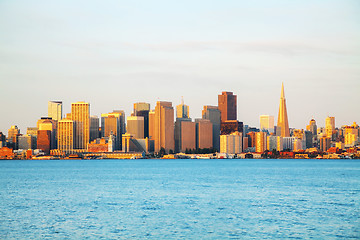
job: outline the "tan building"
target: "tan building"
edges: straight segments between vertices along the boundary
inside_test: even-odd
[[[73,152],[75,140],[74,141],[75,135],[75,122],[69,119],[63,119],[58,122],[58,149],[64,152],[65,153],[71,153]]]
[[[36,127],[28,127],[27,130],[26,134],[28,135],[37,136],[37,131],[40,130]]]
[[[122,111],[113,111],[113,112],[105,114],[101,114],[101,137],[108,137],[112,134],[114,135],[115,139],[115,150],[121,150],[122,140],[122,134],[124,134],[126,130],[125,127],[125,113]]]
[[[332,138],[328,137],[322,136],[324,137],[320,137],[319,140],[320,151],[326,152],[330,147],[331,139]]]
[[[134,116],[138,116],[136,115],[138,111],[150,111],[150,105],[149,103],[141,102],[137,102],[139,103],[134,103]]]
[[[18,134],[20,134],[20,129],[15,125],[13,125],[13,127],[12,125],[8,131],[8,137],[7,137],[10,141],[15,142],[17,141],[15,139]]]
[[[184,101],[182,97],[181,104],[179,105],[177,105],[176,110],[176,118],[189,118],[189,106],[184,104]]]
[[[127,133],[132,135],[135,139],[143,139],[144,137],[144,117],[138,116],[130,116],[128,117],[127,118]]]
[[[352,147],[356,145],[358,141],[357,142],[358,138],[357,135],[352,133],[347,133],[345,136],[345,147]]]
[[[229,135],[221,135],[220,138],[220,153],[234,154],[238,154],[242,153],[242,133],[236,132]]]
[[[74,149],[87,149],[87,146],[89,142],[90,136],[90,105],[89,103],[81,102],[71,103],[71,118],[75,123],[75,136]]]
[[[255,148],[256,152],[261,153],[265,151],[267,147],[267,134],[264,132],[256,132],[255,137]]]
[[[189,121],[184,121],[182,122],[181,123],[181,132],[180,151],[185,153],[186,149],[195,149],[196,147],[196,126],[195,122]]]
[[[58,121],[62,119],[62,101],[49,101],[48,104],[48,117],[52,118],[53,120]]]
[[[51,144],[50,149],[56,149],[57,147],[57,121],[49,117],[42,117],[41,119],[37,121],[37,126],[38,130],[45,130],[50,131],[51,137],[50,135],[51,140]]]
[[[332,138],[333,138],[333,135],[335,131],[335,117],[327,117],[325,122],[325,126],[326,136]]]
[[[173,151],[175,150],[174,137],[174,110],[171,102],[158,101],[155,108],[155,121],[154,134],[155,148],[155,152],[159,152],[161,148],[164,148],[166,152]]]
[[[195,120],[196,126],[196,148],[204,149],[205,148],[213,148],[213,125],[210,120],[204,119],[197,119]]]
[[[202,111],[202,119],[205,119],[210,120],[213,125],[213,132],[212,130],[213,138],[213,148],[217,150],[215,151],[219,151],[220,149],[220,140],[221,120],[221,113],[218,107],[214,106],[204,106],[203,110]]]
[[[155,111],[153,110],[149,112],[149,139],[152,139],[153,140],[155,136],[154,133],[155,135]]]
[[[283,138],[280,136],[267,136],[267,150],[272,151],[275,149],[277,151],[282,151],[283,149]]]
[[[266,115],[260,115],[260,130],[263,131],[268,131],[270,135],[270,133],[274,133],[274,116]]]

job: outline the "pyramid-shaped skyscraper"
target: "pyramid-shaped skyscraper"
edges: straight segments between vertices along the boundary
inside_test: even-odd
[[[282,83],[281,95],[280,100],[279,110],[278,117],[276,132],[277,137],[278,136],[285,137],[290,137],[289,127],[287,111],[286,105],[286,101],[284,91],[284,84]]]

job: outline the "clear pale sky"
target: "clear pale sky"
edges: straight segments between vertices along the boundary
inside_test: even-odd
[[[91,102],[91,115],[99,115],[117,109],[125,110],[127,117],[131,113],[133,102],[148,101],[153,109],[157,100],[172,101],[174,106],[180,104],[181,95],[190,107],[190,117],[199,119],[203,105],[217,105],[217,95],[224,91],[232,91],[238,96],[238,119],[251,126],[259,126],[259,115],[264,114],[274,115],[277,122],[281,85],[284,81],[290,127],[305,128],[312,116],[322,127],[327,116],[335,116],[337,127],[357,121],[360,125],[360,0],[342,0],[246,1],[176,0],[128,1],[72,1],[68,0],[50,1],[40,1],[0,0],[0,130],[6,134],[11,125],[18,125],[22,133],[26,133],[26,127],[35,126],[39,117],[47,115],[47,101],[52,100],[63,100],[64,114],[70,112],[70,102],[81,101]]]

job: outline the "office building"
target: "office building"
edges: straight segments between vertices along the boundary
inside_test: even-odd
[[[221,113],[217,106],[204,106],[203,110],[202,111],[202,118],[205,119],[210,120],[213,126],[213,132],[212,130],[213,138],[213,147],[216,151],[220,151],[220,140],[221,120]]]
[[[225,121],[222,121],[221,123],[221,127],[220,134],[223,135],[229,135],[236,132],[243,132],[243,122],[240,122],[236,120],[229,120]]]
[[[267,150],[271,151],[275,150],[278,151],[282,151],[283,149],[283,138],[280,136],[267,136]]]
[[[286,102],[284,91],[284,85],[282,84],[281,94],[279,108],[278,119],[276,131],[276,135],[279,136],[286,137],[290,137],[289,127],[287,111]]]
[[[177,105],[176,110],[176,118],[189,118],[189,106],[184,104],[184,101],[182,97],[181,104],[179,105]]]
[[[74,149],[81,149],[86,150],[89,142],[90,136],[90,105],[89,103],[81,102],[71,103],[71,120],[73,120],[75,124],[75,136]]]
[[[51,144],[50,149],[56,149],[57,147],[57,121],[52,119],[51,117],[40,117],[42,118],[37,121],[37,126],[38,130],[46,130],[50,131],[51,137]]]
[[[51,139],[52,135],[50,130],[38,130],[37,137],[37,149],[39,149],[43,150],[44,153],[48,155],[49,153],[50,155],[51,143]]]
[[[331,138],[326,136],[322,136],[324,137],[320,137],[319,140],[320,151],[325,152],[330,148],[331,140]]]
[[[144,133],[144,117],[138,116],[130,116],[128,117],[127,118],[127,131],[126,133],[130,134],[136,139],[141,139],[145,138]]]
[[[48,117],[52,118],[53,120],[58,121],[62,119],[62,101],[49,101],[48,104]]]
[[[112,134],[114,135],[115,139],[115,150],[121,150],[122,138],[122,134],[124,134],[126,130],[125,125],[125,115],[124,111],[113,111],[112,113],[102,114],[101,115],[101,136],[104,137],[108,137]]]
[[[155,111],[153,110],[152,109],[149,113],[149,137],[150,139],[154,139],[155,135],[154,136],[155,132]]]
[[[327,117],[325,122],[325,126],[326,136],[331,138],[332,139],[333,139],[333,135],[335,132],[335,117]]]
[[[100,137],[99,130],[99,118],[97,116],[93,115],[91,116],[90,117],[90,142],[91,142],[96,139]]]
[[[171,150],[171,151],[175,151],[174,134],[174,110],[171,102],[158,101],[155,108],[155,121],[154,134],[155,148],[155,152],[159,152],[161,148],[164,148],[167,153]]]
[[[36,127],[27,127],[27,131],[26,134],[29,135],[37,136],[37,131],[40,130]]]
[[[134,116],[144,117],[144,138],[149,137],[149,120],[150,104],[148,103],[140,102],[134,104]]]
[[[182,151],[182,123],[185,122],[191,122],[191,119],[189,118],[176,118],[176,120],[174,128],[175,133],[174,131],[175,148],[175,152],[181,152],[185,152],[186,148],[184,151]]]
[[[8,131],[8,137],[7,137],[9,141],[14,142],[16,142],[15,137],[20,134],[20,129],[15,125],[13,125],[13,127],[12,125]]]
[[[36,149],[37,145],[37,137],[33,135],[21,135],[23,136],[18,136],[18,149],[28,150],[29,149]]]
[[[220,151],[221,153],[234,154],[238,154],[242,153],[242,133],[238,132],[233,133],[228,135],[221,135],[220,138]]]
[[[267,134],[264,132],[256,132],[255,137],[255,148],[256,152],[260,153],[264,152],[267,148]]]
[[[175,151],[178,152],[186,152],[186,150],[191,150],[196,149],[196,123],[192,122],[190,118],[177,118],[175,125]]]
[[[65,153],[72,153],[74,149],[75,139],[75,122],[70,119],[63,119],[58,122],[58,149]]]
[[[196,149],[213,148],[213,125],[210,120],[204,119],[197,119],[195,120],[196,126]]]
[[[220,95],[218,95],[218,107],[221,113],[221,122],[224,122],[230,120],[237,120],[237,96],[232,94],[234,93],[232,92],[222,92],[222,94]]]
[[[261,115],[260,118],[260,130],[263,131],[267,131],[269,134],[274,133],[274,116],[266,115]]]

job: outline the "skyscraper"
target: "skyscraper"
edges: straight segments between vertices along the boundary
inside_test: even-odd
[[[329,115],[326,119],[326,123],[325,128],[326,132],[326,136],[332,138],[333,135],[335,130],[335,117],[329,117]]]
[[[221,113],[218,107],[214,106],[204,106],[203,110],[202,111],[202,118],[205,119],[210,120],[211,124],[212,122],[213,132],[212,130],[213,138],[213,148],[214,148],[218,151],[220,151],[220,138],[221,118]]]
[[[89,140],[90,142],[96,139],[97,138],[99,138],[99,118],[97,116],[93,115],[91,116],[90,117],[90,140]]]
[[[290,137],[289,127],[287,111],[286,105],[286,101],[284,91],[284,85],[282,84],[281,94],[279,108],[278,119],[276,131],[276,135],[279,136],[286,137]]]
[[[268,131],[270,133],[274,133],[274,116],[265,115],[261,115],[260,118],[260,130],[263,131]]]
[[[48,117],[50,117],[54,120],[58,121],[62,119],[62,101],[49,101],[48,104]]]
[[[149,119],[150,105],[149,103],[139,102],[134,104],[134,116],[136,116],[143,117],[144,119],[144,124],[143,122],[144,128],[143,126],[144,132],[144,138],[149,137]]]
[[[197,119],[195,120],[196,126],[196,148],[198,149],[209,148],[213,148],[213,125],[210,120],[204,119]]]
[[[125,113],[122,111],[113,111],[112,113],[102,114],[101,115],[101,137],[109,137],[112,133],[115,137],[115,150],[121,150],[122,138],[122,134],[126,133],[125,132]]]
[[[179,105],[177,105],[176,110],[177,114],[176,115],[177,118],[189,118],[189,106],[184,104],[184,101],[182,97],[181,104]]]
[[[89,103],[81,102],[71,103],[71,118],[75,123],[75,139],[74,148],[77,149],[87,149],[87,146],[89,142],[90,126],[90,105]]]
[[[130,116],[128,117],[127,118],[127,133],[132,135],[135,139],[143,139],[144,137],[144,117],[140,116]]]
[[[63,119],[58,122],[58,149],[64,152],[65,153],[70,153],[74,150],[75,125],[74,121],[73,121],[69,119]]]
[[[221,113],[221,122],[224,122],[230,120],[237,120],[237,96],[232,94],[234,93],[232,92],[222,92],[222,94],[220,95],[218,95],[218,106]]]
[[[155,148],[155,152],[159,152],[161,148],[164,148],[167,153],[170,150],[174,151],[175,146],[174,141],[174,110],[171,102],[158,101],[155,108],[155,121],[154,132]]]

